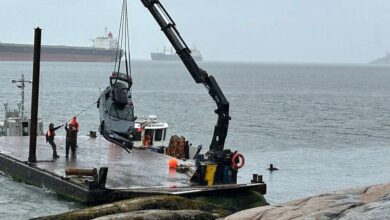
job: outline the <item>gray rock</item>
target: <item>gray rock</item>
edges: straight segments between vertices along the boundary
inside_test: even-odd
[[[225,218],[225,220],[254,219],[265,220],[270,219],[319,219],[323,220],[332,219],[350,220],[355,219],[390,219],[390,184],[383,184],[378,185],[342,191],[305,198],[281,204],[244,210],[236,213]]]
[[[217,218],[210,213],[198,210],[181,210],[177,211],[167,210],[141,210],[143,211],[138,211],[126,213],[117,214],[96,218],[93,220],[130,220],[134,219],[153,220],[186,220],[190,219],[203,220],[213,220]]]

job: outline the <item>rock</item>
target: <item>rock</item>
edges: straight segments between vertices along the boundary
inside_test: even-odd
[[[208,203],[220,206],[227,210],[228,210],[234,213],[235,212],[251,208],[269,205],[266,201],[263,195],[255,191],[250,190],[250,191],[244,193],[227,195],[217,195],[206,197],[207,196],[197,197],[193,199],[196,201],[200,201],[204,203]]]
[[[180,210],[176,211],[168,210],[143,210],[139,211],[110,215],[93,219],[96,220],[130,220],[134,219],[155,220],[185,220],[190,219],[209,220],[213,220],[218,217],[207,212],[196,210]]]
[[[217,213],[219,216],[224,217],[232,213],[218,206],[210,204],[197,201],[193,201],[182,197],[176,196],[151,196],[149,197],[143,197],[127,200],[112,203],[79,210],[72,211],[61,214],[48,216],[37,218],[38,219],[42,219],[55,220],[59,219],[74,220],[84,220],[91,219],[114,214],[122,213],[126,213],[135,211],[146,210],[153,210],[157,209],[162,210],[199,210],[206,211],[210,213]]]
[[[266,220],[269,219],[333,219],[386,219],[390,219],[390,184],[382,184],[373,186],[349,190],[342,191],[310,197],[289,202],[278,205],[254,208],[238,212],[225,218],[227,220],[250,219]]]
[[[79,210],[72,211],[61,214],[36,218],[39,219],[63,219],[82,220],[98,218],[101,219],[113,219],[142,218],[151,219],[155,218],[160,219],[214,219],[217,217],[225,217],[235,212],[246,208],[250,208],[256,206],[268,204],[260,193],[254,191],[250,191],[245,193],[228,195],[216,195],[209,197],[203,197],[193,198],[192,200],[177,196],[157,196],[143,197],[127,200],[112,203]],[[106,218],[100,218],[98,217],[109,216]],[[144,216],[139,218],[136,216]],[[156,211],[161,209],[161,212]]]

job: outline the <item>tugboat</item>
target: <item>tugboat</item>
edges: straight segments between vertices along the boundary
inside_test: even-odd
[[[24,79],[24,75],[22,73],[21,79],[17,80],[10,81],[17,84],[17,87],[21,89],[21,102],[17,103],[18,108],[11,110],[9,107],[7,102],[4,102],[5,114],[4,121],[0,123],[0,136],[29,136],[30,127],[31,119],[26,117],[24,109],[24,89],[27,83],[31,83],[32,81]],[[41,119],[38,119],[37,130],[37,135],[43,135],[43,123]]]

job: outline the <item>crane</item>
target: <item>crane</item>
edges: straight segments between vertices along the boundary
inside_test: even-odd
[[[239,159],[233,155],[238,152],[234,153],[227,149],[224,149],[225,142],[228,130],[229,122],[231,118],[229,115],[229,103],[218,84],[215,78],[199,67],[191,54],[190,50],[177,29],[175,23],[169,14],[159,0],[141,0],[144,6],[148,9],[170,42],[183,63],[195,81],[196,83],[204,85],[212,99],[214,100],[217,106],[215,112],[218,116],[209,150],[206,154],[208,162],[212,162],[218,164],[215,178],[217,183],[235,183],[238,169],[234,165]],[[198,179],[202,179],[202,171],[199,171]],[[228,172],[228,178],[226,175]]]

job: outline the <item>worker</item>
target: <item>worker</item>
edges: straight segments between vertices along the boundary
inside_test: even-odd
[[[78,132],[80,126],[79,125],[77,121],[77,117],[75,116],[74,115],[70,121],[69,120],[69,125],[71,125],[75,128],[77,129]]]
[[[55,159],[59,158],[59,155],[57,154],[56,145],[54,141],[55,134],[55,130],[56,130],[63,126],[64,125],[61,125],[56,127],[55,128],[53,123],[50,123],[48,129],[48,130],[46,134],[46,140],[51,146],[53,150],[53,158]]]
[[[73,159],[76,155],[76,147],[77,129],[71,124],[70,123],[68,128],[68,124],[65,125],[66,135],[66,159],[68,159],[69,154],[69,150],[70,148],[72,153],[72,157]]]
[[[78,122],[77,121],[77,117],[75,116],[74,115],[70,121],[69,120],[69,125],[72,125],[75,130],[76,128],[76,132],[77,130],[76,134],[75,139],[75,146],[78,147],[77,143],[77,131],[78,132],[80,127]]]
[[[151,136],[148,132],[147,134],[145,134],[143,142],[145,148],[152,146],[151,145]]]

